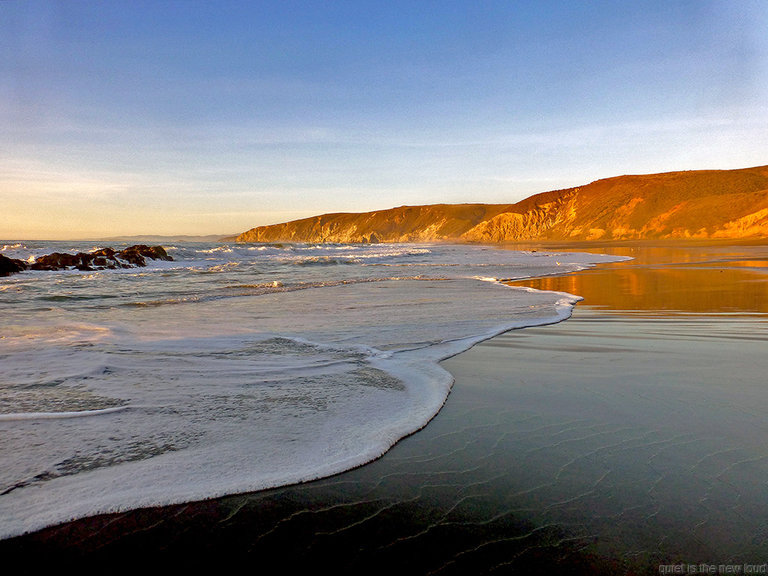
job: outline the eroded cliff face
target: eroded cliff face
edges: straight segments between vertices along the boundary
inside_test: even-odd
[[[457,241],[462,234],[480,222],[493,216],[513,205],[462,204],[456,205],[407,206],[386,210],[357,214],[328,214],[276,225],[257,227],[237,236],[237,242],[327,242],[350,243],[409,242]]]
[[[552,230],[559,228],[565,228],[576,219],[576,202],[578,195],[578,189],[571,191],[567,191],[561,196],[553,201],[540,204],[524,212],[504,212],[475,226],[462,235],[461,239],[468,242],[493,243],[521,240],[533,240],[547,237]]]
[[[575,216],[571,222],[556,231],[558,237],[582,240],[599,239],[625,240],[638,239],[669,239],[768,238],[765,210],[768,206],[768,166],[744,170],[679,172],[645,176],[626,176],[598,181],[581,189],[575,205]]]
[[[352,243],[449,241],[491,243],[530,240],[732,239],[751,238],[768,238],[768,166],[737,170],[672,172],[661,174],[617,177],[597,181],[582,187],[538,194],[516,204],[502,205],[467,204],[406,207],[360,214],[329,214],[281,224],[254,228],[237,237],[238,242],[327,242]]]

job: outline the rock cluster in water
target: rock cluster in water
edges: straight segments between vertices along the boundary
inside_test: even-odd
[[[12,259],[0,254],[0,276],[7,276],[11,274],[20,272],[27,269],[28,265],[26,262],[16,259]]]
[[[60,253],[56,252],[39,257],[31,264],[22,260],[8,258],[0,254],[0,276],[6,276],[26,270],[38,270],[51,271],[67,269],[74,269],[85,271],[139,267],[146,266],[146,259],[173,261],[162,246],[133,245],[120,251],[109,248],[103,248],[86,253],[80,252],[76,254]]]

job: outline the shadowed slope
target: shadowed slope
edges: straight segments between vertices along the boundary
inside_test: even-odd
[[[254,228],[236,237],[239,242],[373,242],[456,241],[488,243],[521,240],[583,240],[768,238],[768,166],[743,169],[673,172],[660,174],[623,176],[599,180],[585,186],[537,194],[515,204],[476,204],[409,206],[359,214],[346,213],[330,214],[274,225]]]

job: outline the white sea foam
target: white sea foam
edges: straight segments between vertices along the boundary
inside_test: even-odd
[[[199,253],[206,254],[212,254],[221,252],[228,253],[232,253],[233,249],[228,246],[219,246],[212,248],[199,250]]]
[[[89,410],[66,411],[50,412],[34,412],[12,413],[0,413],[0,421],[29,420],[55,419],[74,418],[96,416],[121,411],[127,409],[124,405],[118,407]]]
[[[196,246],[175,249],[173,267],[157,266],[133,275],[101,274],[87,282],[77,282],[78,275],[16,275],[21,292],[0,291],[1,304],[9,304],[0,345],[0,435],[0,537],[7,537],[73,518],[107,512],[200,499],[309,480],[346,470],[380,456],[402,437],[421,428],[441,409],[453,380],[438,362],[506,330],[564,320],[579,297],[566,294],[511,288],[495,279],[550,274],[560,261],[561,269],[576,270],[609,258],[583,254],[527,254],[476,247],[391,245],[359,246],[245,246],[233,245],[229,251]],[[286,256],[300,253],[302,258],[329,258],[354,261],[347,266],[302,266]],[[221,257],[205,262],[215,274],[195,274],[200,249]],[[403,275],[379,274],[398,266]]]

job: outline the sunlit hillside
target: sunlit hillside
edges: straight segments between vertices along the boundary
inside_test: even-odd
[[[768,166],[734,170],[707,170],[624,176],[599,180],[583,186],[538,194],[515,204],[477,204],[409,206],[358,214],[348,213],[328,214],[285,223],[254,228],[236,237],[239,242],[366,242],[449,241],[493,243],[521,240],[587,240],[768,238]]]

